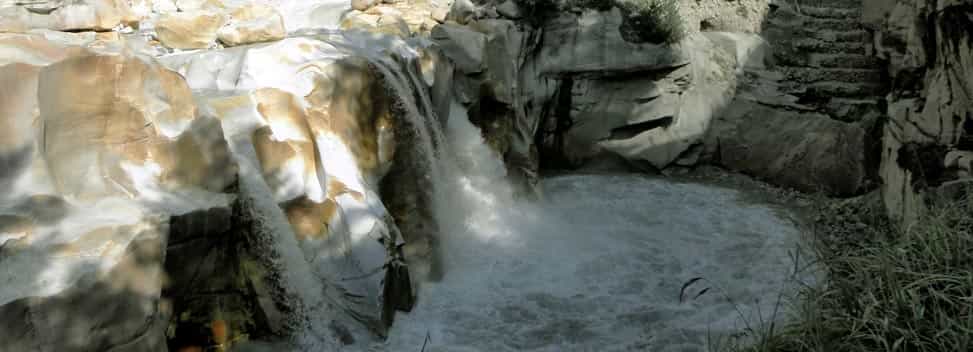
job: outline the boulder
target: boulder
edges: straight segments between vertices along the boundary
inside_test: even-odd
[[[808,111],[785,110],[743,97],[736,97],[725,112],[714,121],[707,145],[711,148],[713,162],[732,170],[754,176],[774,184],[809,192],[823,192],[836,196],[850,196],[860,194],[869,188],[870,173],[868,169],[867,128],[859,123],[848,123],[830,119],[827,115]]]
[[[687,52],[673,55],[693,58],[688,65],[625,79],[611,78],[616,72],[606,71],[599,74],[608,77],[576,78],[571,81],[568,120],[561,123],[568,126],[563,136],[563,145],[559,146],[565,160],[574,166],[580,166],[605,153],[616,155],[637,165],[644,165],[655,170],[665,169],[686,153],[698,151],[694,146],[701,144],[713,118],[729,103],[735,91],[738,53],[732,43],[717,43],[710,39],[708,34],[698,34],[689,37],[673,49]]]
[[[523,15],[519,6],[512,0],[508,0],[496,6],[496,10],[500,16],[511,19],[520,19]]]
[[[6,269],[0,272],[0,312],[5,318],[0,324],[0,350],[59,351],[167,351],[166,331],[173,307],[162,297],[167,243],[171,235],[172,219],[200,209],[228,209],[233,197],[225,192],[236,179],[236,167],[217,121],[196,116],[194,100],[181,76],[158,66],[154,61],[109,45],[84,54],[77,48],[45,54],[45,50],[60,47],[41,36],[0,38],[0,45],[10,45],[22,52],[12,58],[26,58],[38,65],[12,64],[0,67],[0,80],[6,88],[0,96],[4,110],[0,123],[14,138],[5,138],[0,153],[5,164],[0,180],[5,192],[0,198],[0,265]],[[8,179],[16,184],[7,188]]]
[[[538,54],[539,69],[541,74],[557,76],[581,74],[596,75],[609,74],[618,75],[659,70],[681,66],[689,63],[689,58],[685,55],[687,51],[669,46],[645,43],[633,43],[625,40],[619,30],[623,20],[620,10],[614,8],[609,11],[587,11],[579,15],[568,13],[555,18],[545,24],[543,44]]]
[[[215,44],[219,31],[225,22],[225,16],[219,12],[204,10],[173,13],[160,16],[155,25],[156,32],[160,42],[168,47],[176,49],[205,49]]]
[[[175,6],[181,11],[186,12],[198,10],[209,9],[221,9],[225,6],[222,0],[175,0]],[[166,2],[164,1],[153,1],[156,2]]]
[[[41,149],[50,170],[50,175],[59,193],[84,198],[118,194],[134,195],[153,191],[156,184],[166,187],[197,187],[214,192],[222,190],[235,180],[235,170],[217,121],[197,117],[191,92],[180,75],[138,58],[117,55],[113,56],[90,56],[67,59],[47,67],[40,72],[38,94],[43,135]],[[130,167],[147,168],[137,172]],[[79,90],[87,93],[82,96],[76,95]]]
[[[484,67],[484,61],[486,41],[487,37],[483,34],[470,29],[467,27],[448,23],[437,26],[432,30],[431,39],[440,45],[446,56],[449,57],[459,70],[465,74],[470,74],[482,72]]]
[[[443,22],[450,21],[463,25],[468,24],[471,20],[475,18],[478,8],[471,0],[455,0],[447,13]]]
[[[270,6],[257,4],[249,4],[236,9],[230,13],[228,23],[218,31],[218,37],[221,43],[228,46],[234,46],[262,42],[273,41],[283,39],[286,35],[283,19],[276,9]]]
[[[410,36],[411,32],[408,24],[399,16],[394,13],[389,13],[373,12],[371,13],[355,12],[350,14],[341,22],[340,27],[343,29],[359,29],[375,33],[391,35],[405,38]]]
[[[365,11],[381,2],[377,0],[352,0],[351,3],[352,8],[359,11]]]
[[[108,31],[120,25],[137,25],[138,19],[125,0],[85,0],[68,2],[48,0],[26,2],[14,2],[11,7],[4,4],[0,5],[0,32],[24,32],[31,29],[49,29],[61,31]]]

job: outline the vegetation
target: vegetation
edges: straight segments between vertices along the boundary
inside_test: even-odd
[[[817,218],[819,225],[815,230],[819,260],[826,272],[824,281],[804,289],[797,306],[798,320],[778,330],[758,334],[756,345],[724,347],[731,351],[772,352],[807,351],[835,352],[840,351],[973,351],[973,215],[973,199],[937,201],[927,215],[908,228],[897,229],[891,225],[876,202],[847,201],[821,206]]]
[[[666,43],[676,43],[685,36],[685,28],[678,11],[678,0],[568,0],[564,1],[554,0],[516,0],[525,15],[527,21],[537,26],[541,25],[556,15],[559,11],[572,8],[590,9],[604,11],[617,7],[623,12],[624,21],[620,29],[624,39],[633,42]]]

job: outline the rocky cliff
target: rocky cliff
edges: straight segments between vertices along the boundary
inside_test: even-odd
[[[887,70],[892,79],[892,90],[888,96],[888,122],[884,128],[881,164],[882,194],[889,214],[907,223],[921,213],[930,195],[960,196],[965,190],[970,171],[971,133],[973,126],[973,35],[973,1],[865,1],[863,21],[874,34],[875,56],[888,62]]]

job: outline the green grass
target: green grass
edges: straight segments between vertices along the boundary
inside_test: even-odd
[[[818,209],[815,230],[816,254],[825,273],[824,281],[805,288],[796,303],[797,320],[772,331],[764,330],[755,337],[756,342],[748,346],[731,343],[720,348],[726,351],[776,352],[799,351],[843,352],[872,351],[973,351],[973,215],[973,200],[936,201],[927,215],[908,228],[898,230],[887,221],[876,202],[856,201],[827,202]]]

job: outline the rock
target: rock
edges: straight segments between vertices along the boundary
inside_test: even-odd
[[[226,25],[218,31],[218,37],[221,43],[228,46],[233,46],[279,40],[284,38],[286,34],[282,16],[271,6],[255,4],[250,4],[236,9],[230,13],[229,19]]]
[[[616,155],[637,165],[647,165],[651,169],[662,170],[682,158],[682,163],[698,159],[698,155],[680,158],[687,152],[698,153],[700,148],[692,148],[701,144],[711,122],[732,99],[736,82],[737,62],[736,46],[715,43],[706,35],[697,34],[689,37],[673,50],[685,50],[687,54],[674,54],[693,58],[689,65],[644,76],[625,79],[599,78],[595,77],[588,79],[576,78],[571,81],[568,120],[560,123],[568,128],[563,133],[563,145],[556,148],[563,152],[563,158],[575,167],[580,167],[607,152]],[[599,74],[611,77],[615,73],[607,71]]]
[[[165,329],[168,310],[159,297],[162,283],[162,262],[167,224],[154,222],[135,214],[130,223],[103,223],[94,227],[73,225],[69,242],[56,245],[31,244],[22,249],[4,252],[0,261],[4,267],[18,271],[5,273],[5,289],[0,290],[0,312],[5,318],[0,324],[0,347],[11,350],[52,351],[99,351],[113,348],[126,351],[166,351]],[[25,282],[52,268],[60,268],[63,273],[57,274],[57,280],[63,282],[54,290],[36,289]],[[51,235],[45,233],[35,235],[38,242]],[[86,265],[84,257],[93,255],[96,259]],[[75,222],[81,220],[72,215]]]
[[[445,55],[450,58],[455,65],[457,69],[466,74],[478,73],[483,71],[486,40],[487,39],[484,34],[471,30],[466,27],[452,24],[443,24],[434,28],[431,34],[431,39],[440,45]]]
[[[624,39],[618,29],[622,22],[622,16],[617,7],[605,12],[588,11],[579,15],[565,14],[549,21],[544,28],[544,43],[537,55],[541,74],[555,76],[581,74],[600,75],[605,72],[617,75],[659,70],[681,66],[689,63],[689,58],[683,55],[686,51],[664,45],[630,43]]]
[[[365,11],[371,8],[376,5],[381,1],[378,0],[352,0],[351,3],[352,8],[359,11]]]
[[[822,192],[837,196],[849,196],[859,194],[869,187],[869,175],[866,144],[867,128],[857,123],[839,122],[819,113],[782,110],[744,98],[736,97],[722,116],[713,123],[709,145],[715,149],[712,157],[715,162],[731,170],[755,176],[775,184],[793,188],[806,192]]]
[[[446,20],[450,10],[446,8],[435,7],[431,9],[430,17],[434,20],[439,23],[444,23]]]
[[[119,56],[91,56],[68,59],[44,68],[40,73],[38,93],[43,135],[42,154],[50,166],[50,175],[59,193],[84,198],[97,197],[114,194],[134,195],[153,191],[152,187],[197,187],[218,193],[235,179],[235,170],[217,122],[197,117],[192,95],[184,80],[177,74],[136,58]],[[149,168],[144,171],[129,170],[125,163]],[[84,97],[71,93],[85,90]],[[161,92],[164,99],[156,97]]]
[[[962,151],[954,150],[946,154],[944,162],[944,166],[948,169],[957,169],[962,173],[959,177],[968,177],[973,176],[973,151]]]
[[[192,11],[162,15],[156,23],[156,31],[159,39],[165,46],[176,49],[201,49],[210,47],[215,43],[219,30],[224,24],[225,18],[222,14],[211,11]]]
[[[370,32],[398,36],[404,38],[409,37],[411,34],[408,24],[400,17],[393,14],[379,15],[358,12],[351,14],[344,19],[341,24],[341,29],[362,29]]]
[[[187,12],[199,10],[212,9],[216,10],[224,8],[223,0],[175,0],[175,5],[179,10],[183,12]]]
[[[969,55],[973,34],[959,28],[970,28],[973,22],[969,15],[970,1],[941,1],[935,4],[920,1],[908,0],[896,2],[864,1],[863,17],[864,24],[875,31],[874,42],[875,55],[888,61],[893,84],[888,103],[889,122],[884,130],[881,165],[882,191],[889,215],[907,225],[919,217],[924,210],[923,193],[953,177],[963,177],[963,172],[952,175],[926,171],[943,168],[944,156],[962,172],[958,156],[973,149],[969,126],[973,125],[973,78],[973,56]],[[910,157],[916,151],[936,151],[926,156],[938,158],[926,161]]]
[[[462,25],[468,24],[476,15],[478,8],[471,0],[455,0],[449,10],[443,22],[448,21],[452,21]]]
[[[0,7],[0,32],[24,32],[30,29],[49,29],[61,31],[108,31],[122,24],[133,25],[138,21],[127,2],[122,0],[85,0],[68,2],[47,0],[34,2],[14,3],[10,6],[4,5]]]
[[[511,19],[521,19],[522,15],[521,11],[518,5],[512,0],[508,0],[495,7],[498,14],[504,17]]]
[[[361,297],[340,300],[338,309],[354,312],[354,317],[376,332],[383,333],[386,328],[382,313],[384,308],[395,303],[382,298],[382,267],[395,253],[385,246],[402,242],[397,229],[378,195],[377,185],[391,166],[398,143],[392,127],[392,100],[379,72],[366,60],[354,57],[327,42],[301,36],[265,44],[207,52],[187,53],[166,57],[165,64],[185,74],[193,88],[222,89],[226,91],[201,98],[201,113],[221,121],[228,141],[242,152],[235,156],[256,168],[242,177],[241,186],[262,188],[258,201],[269,203],[267,208],[255,209],[261,214],[268,213],[291,225],[287,236],[295,240],[306,261],[310,275],[334,279],[323,287],[343,297]],[[389,38],[362,33],[351,33],[361,46],[372,49]],[[418,70],[417,62],[406,61],[403,67]],[[336,319],[351,318],[340,311],[334,311]]]

